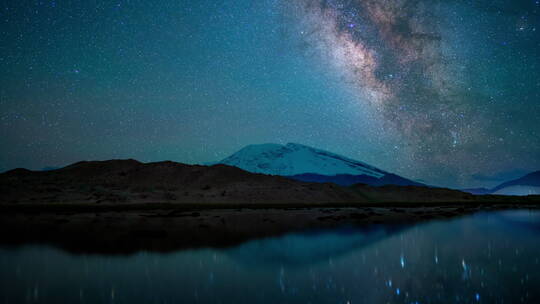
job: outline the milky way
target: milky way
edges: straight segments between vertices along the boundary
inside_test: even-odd
[[[306,41],[328,60],[342,76],[343,81],[353,87],[359,97],[359,102],[366,103],[385,121],[388,131],[396,133],[405,141],[406,153],[419,164],[434,163],[448,163],[447,157],[472,159],[470,155],[466,155],[467,146],[478,142],[485,127],[484,118],[477,115],[471,105],[473,96],[468,90],[463,73],[459,68],[459,61],[452,45],[444,37],[444,16],[438,1],[403,0],[385,1],[368,0],[358,1],[297,1],[291,8],[305,32]]]

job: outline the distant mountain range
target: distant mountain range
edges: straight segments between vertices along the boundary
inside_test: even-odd
[[[478,195],[490,194],[503,195],[536,195],[540,194],[540,171],[536,171],[528,174],[520,178],[513,180],[505,182],[491,189],[483,188],[467,189],[463,189],[462,191]]]
[[[41,171],[32,171],[24,169],[16,169],[0,174],[0,190],[3,194],[0,202],[60,202],[64,201],[79,202],[149,202],[164,201],[191,202],[324,202],[411,201],[472,200],[470,194],[519,195],[540,194],[540,171],[534,172],[517,179],[503,183],[492,189],[485,188],[453,190],[431,187],[380,169],[369,164],[326,151],[295,143],[289,143],[285,145],[273,144],[249,145],[228,157],[209,166],[189,165],[167,161],[145,164],[135,160],[83,161],[59,169],[51,168]]]
[[[283,176],[296,180],[305,182],[328,183],[333,183],[343,186],[348,186],[360,183],[375,186],[391,185],[410,186],[425,186],[422,184],[385,171],[368,164],[326,151],[295,143],[289,143],[285,145],[271,144],[249,145],[217,163],[238,167],[249,172]]]
[[[350,186],[356,184],[363,184],[374,186],[394,185],[399,186],[426,186],[426,185],[383,170],[363,162],[323,150],[295,143],[289,143],[285,145],[270,144],[249,145],[228,157],[216,163],[230,165],[254,173],[283,176],[297,181],[316,183],[332,183],[343,186]],[[540,170],[524,176],[518,179],[506,182],[492,189],[483,188],[461,189],[462,191],[477,195],[495,194],[506,195],[521,195],[540,194]]]

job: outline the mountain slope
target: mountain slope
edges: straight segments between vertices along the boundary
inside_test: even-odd
[[[343,186],[348,186],[359,183],[373,185],[378,183],[379,179],[375,177],[367,175],[336,174],[332,176],[328,175],[324,175],[313,173],[304,173],[290,176],[286,176],[292,179],[305,182],[324,183],[334,183]]]
[[[315,173],[325,175],[347,174],[358,175],[363,174],[376,177],[382,177],[386,172],[367,164],[325,151],[298,144],[289,143],[285,145],[273,144],[250,145],[245,147],[239,151],[219,162],[220,163],[238,167],[250,172],[276,175],[289,176],[306,173]]]
[[[249,145],[230,156],[217,163],[219,163],[237,167],[250,172],[285,176],[299,181],[324,183],[330,182],[345,186],[357,183],[363,183],[371,185],[423,185],[377,168],[368,164],[326,151],[294,143],[289,143],[285,145],[273,144]]]
[[[520,196],[527,195],[536,195],[540,194],[540,171],[536,171],[528,174],[520,178],[513,180],[505,182],[491,189],[482,188],[466,189],[462,189],[461,191],[477,195],[493,194],[498,195],[516,195]]]
[[[404,178],[394,174],[388,173],[379,178],[367,175],[361,175],[339,174],[331,176],[312,173],[305,173],[286,177],[288,177],[295,180],[307,182],[326,183],[334,183],[343,186],[349,186],[360,183],[375,186],[393,185],[404,186],[424,186],[424,185]]]
[[[464,192],[469,193],[476,195],[483,195],[490,194],[492,190],[485,188],[481,187],[483,188],[475,188],[459,189]]]
[[[503,183],[497,186],[490,191],[494,194],[513,195],[521,195],[540,194],[540,171],[536,171],[526,175],[520,178]]]

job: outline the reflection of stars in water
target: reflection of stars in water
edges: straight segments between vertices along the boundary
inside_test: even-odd
[[[355,251],[347,255],[335,255],[332,263],[316,261],[316,265],[305,268],[290,268],[281,264],[274,268],[264,268],[264,276],[259,278],[244,267],[217,267],[229,263],[229,259],[220,259],[215,263],[208,263],[213,257],[209,255],[203,260],[199,260],[196,269],[205,274],[215,273],[215,282],[212,286],[206,285],[206,276],[195,276],[201,283],[184,293],[196,301],[209,302],[208,296],[218,296],[222,289],[230,290],[231,282],[226,279],[232,276],[222,271],[232,271],[233,276],[244,273],[246,277],[238,276],[238,283],[243,279],[262,284],[257,278],[266,281],[267,275],[275,284],[263,292],[255,291],[254,297],[261,297],[258,302],[287,302],[281,296],[288,298],[308,294],[314,296],[304,302],[318,303],[326,296],[332,296],[335,303],[404,303],[408,304],[423,303],[503,303],[536,303],[535,287],[540,248],[533,251],[528,247],[519,247],[514,243],[487,241],[481,243],[476,239],[466,239],[465,243],[470,244],[466,250],[461,249],[462,240],[452,236],[448,237],[449,243],[440,243],[433,248],[434,239],[440,240],[438,233],[429,234],[428,238],[423,239],[421,233],[413,233],[400,239],[396,238],[383,242],[376,248],[363,248],[361,252]],[[144,272],[156,273],[159,269],[155,263],[145,263]],[[115,292],[117,301],[130,291],[117,286]],[[31,299],[39,286],[31,284],[26,292],[26,296]],[[80,303],[88,300],[83,300],[83,284],[74,289],[79,289]],[[250,295],[243,284],[239,284],[240,294]],[[462,282],[459,275],[463,272],[468,272],[468,279]],[[42,287],[38,294],[42,297],[48,293]],[[488,258],[488,253],[502,261],[497,266],[497,259]],[[191,281],[195,279],[187,275],[179,278]],[[154,283],[148,276],[147,282],[153,289]],[[14,274],[19,272],[19,266],[14,264]],[[374,296],[370,299],[365,299],[366,292]],[[407,267],[401,268],[401,256]],[[156,299],[156,302],[165,303],[167,299]],[[505,289],[498,288],[501,284],[508,284]],[[290,269],[285,279],[285,269]],[[432,261],[436,256],[438,260],[437,264]],[[441,252],[440,261],[437,252]],[[279,298],[271,298],[277,294]]]
[[[283,266],[282,266],[278,275],[278,282],[281,292],[284,293],[285,291],[284,274],[284,270]]]
[[[463,280],[466,280],[470,278],[471,269],[469,268],[464,259],[462,259],[461,265],[463,270],[462,277]]]

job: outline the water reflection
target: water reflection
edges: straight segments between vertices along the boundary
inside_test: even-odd
[[[404,230],[407,226],[402,225],[398,226],[392,225],[372,225],[364,227],[348,227],[339,229],[327,230],[320,230],[301,233],[293,233],[277,238],[272,238],[250,241],[229,250],[223,252],[239,263],[260,266],[273,267],[277,266],[302,267],[339,258],[343,255],[350,253],[389,237]]]
[[[253,241],[231,249],[219,250],[210,249],[182,251],[170,254],[142,253],[126,257],[90,255],[72,255],[47,247],[25,247],[13,250],[0,250],[0,303],[536,303],[540,302],[540,248],[539,213],[527,212],[479,214],[449,221],[424,223],[410,228],[377,226],[367,230],[353,230],[319,231],[306,234],[294,234],[276,238]]]
[[[503,222],[510,226],[514,226],[516,228],[521,228],[525,230],[528,230],[534,233],[540,232],[540,212],[532,212],[528,210],[514,210],[508,211],[498,213],[498,214]]]

